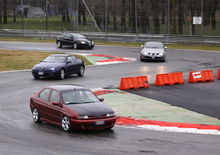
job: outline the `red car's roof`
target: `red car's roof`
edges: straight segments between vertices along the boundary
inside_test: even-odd
[[[60,91],[68,90],[79,89],[87,89],[87,88],[77,85],[55,85],[47,87],[53,89]]]

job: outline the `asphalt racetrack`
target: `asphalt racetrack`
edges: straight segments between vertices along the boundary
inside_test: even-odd
[[[169,86],[157,87],[153,85],[156,73],[183,72],[186,82],[190,71],[207,70],[212,69],[216,77],[218,67],[220,69],[220,53],[216,52],[181,50],[167,50],[167,62],[139,62],[140,48],[101,46],[96,46],[94,50],[76,50],[68,48],[59,49],[52,43],[40,43],[6,42],[1,41],[0,44],[0,49],[15,49],[26,50],[49,51],[62,51],[68,53],[83,53],[102,54],[136,58],[136,61],[117,64],[94,66],[87,66],[85,76],[81,78],[75,76],[71,76],[61,81],[50,79],[34,80],[30,71],[0,72],[0,99],[1,103],[0,110],[0,154],[24,154],[30,155],[41,154],[46,155],[63,154],[96,155],[111,154],[115,155],[132,154],[165,154],[169,155],[184,154],[214,154],[219,155],[220,149],[220,138],[216,135],[205,135],[178,133],[155,131],[126,127],[116,126],[110,131],[74,131],[69,133],[63,132],[61,128],[46,123],[34,125],[29,107],[29,98],[34,91],[46,86],[56,84],[79,84],[90,88],[111,87],[118,87],[121,76],[122,77],[149,75],[150,89],[128,90],[131,92],[143,96],[165,102],[172,105],[178,106],[210,116],[220,119],[219,109],[220,109],[219,99],[220,81],[216,80],[214,82],[204,83],[189,84]]]

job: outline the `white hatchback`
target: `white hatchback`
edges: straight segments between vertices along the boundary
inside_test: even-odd
[[[162,44],[164,43],[158,42],[153,42],[149,41],[151,42],[146,42],[144,45],[140,55],[140,61],[147,60],[157,60],[165,62],[166,56],[166,47]]]

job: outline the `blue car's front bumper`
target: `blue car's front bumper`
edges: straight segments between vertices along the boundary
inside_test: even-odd
[[[44,70],[32,69],[32,75],[35,77],[44,77],[53,78],[57,78],[59,76],[59,72],[55,70],[56,71],[50,70]]]

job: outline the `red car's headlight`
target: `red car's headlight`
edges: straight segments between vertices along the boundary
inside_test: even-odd
[[[117,115],[114,113],[110,113],[105,115],[107,116],[105,117],[113,117]]]
[[[85,115],[81,115],[83,116],[78,116],[77,119],[89,119],[89,116]]]

